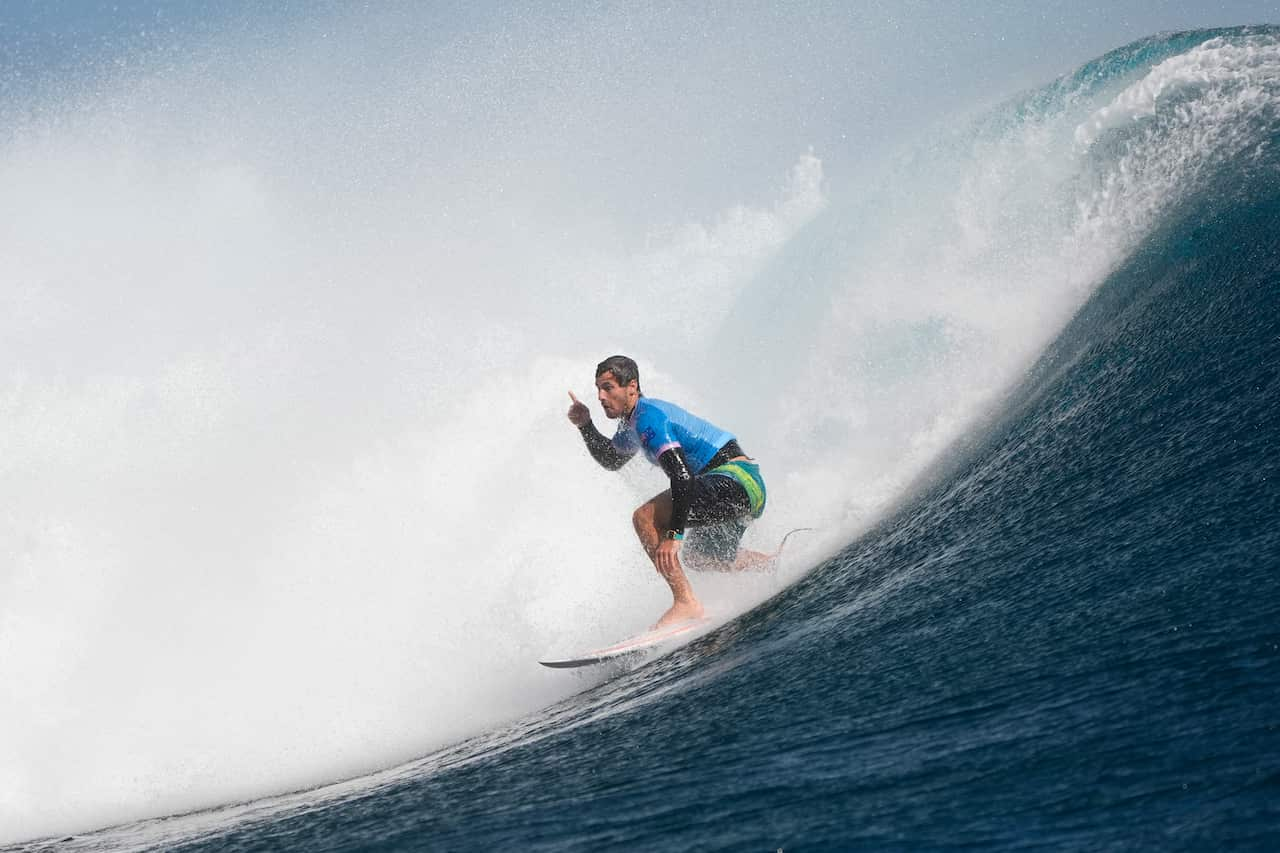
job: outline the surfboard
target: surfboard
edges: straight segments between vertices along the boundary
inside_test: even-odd
[[[655,649],[671,641],[682,639],[692,639],[688,635],[707,625],[710,620],[706,618],[690,620],[643,633],[621,641],[612,645],[574,655],[570,657],[538,661],[541,665],[552,668],[574,668],[598,664]]]

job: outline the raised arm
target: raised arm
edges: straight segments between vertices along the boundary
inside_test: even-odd
[[[601,434],[591,421],[589,410],[570,390],[569,395],[573,403],[568,412],[568,418],[578,429],[591,455],[602,467],[612,471],[619,469],[631,459],[634,453],[623,453],[608,439]]]

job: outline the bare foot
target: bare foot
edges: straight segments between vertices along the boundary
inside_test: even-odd
[[[684,602],[677,602],[652,626],[651,630],[655,630],[682,622],[704,618],[704,607],[696,600]]]

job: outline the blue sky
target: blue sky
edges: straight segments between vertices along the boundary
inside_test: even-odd
[[[169,40],[181,42],[233,22],[258,27],[287,26],[291,17],[305,18],[323,14],[326,8],[422,6],[441,18],[467,18],[482,10],[560,6],[564,10],[612,4],[565,3],[553,4],[425,2],[421,3],[389,2],[340,3],[300,0],[266,3],[249,0],[4,0],[0,7],[0,67],[12,72],[15,63],[27,71],[63,67],[86,59],[128,50],[138,45]],[[1280,14],[1274,0],[1220,0],[1211,3],[1194,0],[1117,0],[1105,3],[1019,2],[988,0],[976,3],[841,3],[834,6],[873,8],[879,6],[906,19],[916,16],[952,17],[960,8],[978,29],[1003,20],[1021,20],[1021,28],[1047,38],[1056,30],[1065,41],[1116,34],[1116,44],[1160,30],[1259,23],[1280,23]],[[776,2],[771,6],[800,14],[833,4]]]
[[[162,40],[184,41],[238,18],[262,14],[253,11],[262,5],[248,0],[220,0],[210,3],[190,2],[186,0],[21,0],[5,0],[0,10],[0,67],[9,73],[36,74],[71,67],[82,61],[107,57]]]

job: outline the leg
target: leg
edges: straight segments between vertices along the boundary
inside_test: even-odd
[[[738,551],[732,567],[728,570],[738,571],[743,570],[772,570],[781,556],[787,541],[794,533],[814,530],[812,528],[803,527],[793,529],[784,535],[776,551],[770,554],[742,549]]]
[[[696,571],[731,572],[744,571],[766,571],[772,568],[777,555],[739,548],[741,540],[747,528],[744,518],[736,517],[691,527],[682,556],[682,562],[685,567]]]
[[[655,628],[704,616],[704,611],[678,561],[674,569],[664,572],[656,559],[657,553],[671,516],[671,494],[667,491],[646,502],[633,513],[633,525],[643,548],[672,591],[673,604],[654,626]]]

